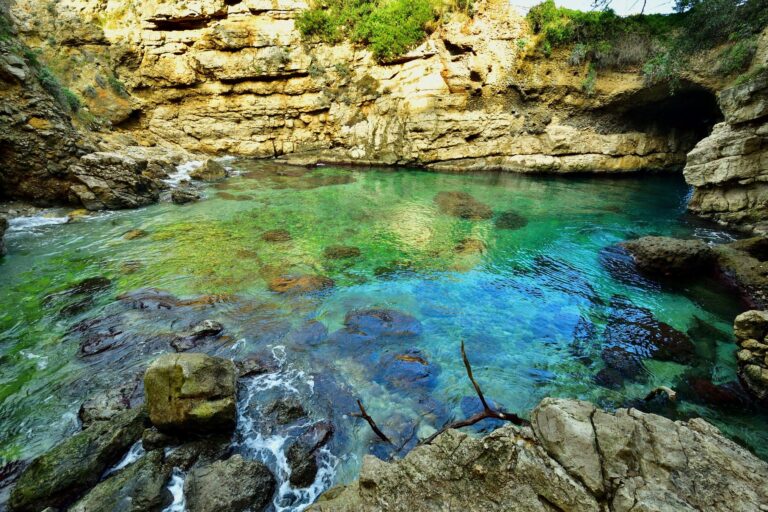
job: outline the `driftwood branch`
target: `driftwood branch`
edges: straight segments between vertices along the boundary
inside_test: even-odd
[[[474,388],[483,407],[482,411],[464,420],[453,422],[445,426],[420,443],[421,444],[429,444],[437,437],[441,434],[450,429],[457,429],[473,425],[485,419],[496,419],[510,422],[519,426],[528,424],[527,421],[515,414],[497,410],[491,407],[486,400],[479,385],[474,378],[471,366],[466,354],[464,341],[462,339],[461,346],[461,353],[467,374]]]
[[[350,413],[350,416],[364,419],[369,425],[375,434],[383,441],[389,444],[393,444],[389,438],[380,430],[373,419],[366,411],[361,401],[357,400],[358,405],[361,413]]]

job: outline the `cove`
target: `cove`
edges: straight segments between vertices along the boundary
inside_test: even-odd
[[[14,222],[6,239],[10,252],[0,263],[0,344],[3,372],[0,384],[0,460],[3,465],[37,456],[77,429],[77,412],[85,398],[131,381],[156,355],[177,350],[204,352],[255,364],[260,368],[240,380],[236,449],[246,457],[264,459],[284,485],[285,445],[310,421],[331,420],[337,430],[322,456],[318,479],[303,491],[282,485],[274,506],[288,510],[308,503],[331,484],[356,479],[363,454],[400,455],[452,419],[466,417],[480,408],[460,360],[459,343],[464,341],[478,381],[494,404],[524,415],[545,396],[581,398],[608,408],[638,406],[675,419],[701,416],[766,460],[766,415],[754,409],[737,385],[732,323],[742,306],[716,282],[667,288],[641,277],[615,244],[645,235],[700,238],[713,243],[732,240],[733,234],[684,214],[688,189],[678,176],[644,175],[617,178],[535,177],[507,174],[437,174],[411,169],[303,168],[262,161],[231,160],[236,177],[202,188],[203,201],[179,207],[167,202],[137,210],[97,214],[58,225],[50,218],[35,226]],[[405,442],[393,448],[378,442],[364,421],[352,417],[358,398],[386,432]],[[222,333],[180,345],[178,336],[206,319],[222,324]],[[678,390],[678,402],[654,408],[642,398],[658,385]]]

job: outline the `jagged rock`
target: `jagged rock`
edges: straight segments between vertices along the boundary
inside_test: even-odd
[[[69,187],[74,200],[78,201],[89,210],[118,209],[129,209],[148,205],[157,202],[159,198],[159,188],[156,182],[143,174],[149,163],[145,160],[138,160],[122,154],[114,153],[92,153],[82,157],[78,163],[70,168],[70,173],[77,182]]]
[[[665,237],[656,237],[650,236],[627,242],[622,244],[629,252],[640,270],[652,276],[663,277],[699,276],[711,270],[714,260],[712,251],[707,244],[699,240],[684,240]]]
[[[37,512],[47,507],[59,508],[67,505],[76,499],[86,490],[98,482],[103,472],[117,462],[131,446],[140,438],[145,425],[146,415],[142,410],[130,410],[119,414],[109,421],[95,423],[87,429],[73,436],[33,461],[23,472],[11,494],[9,502],[9,510],[16,512]]]
[[[196,433],[225,432],[234,430],[236,418],[235,403],[236,379],[234,363],[229,360],[193,353],[169,354],[161,356],[150,365],[144,376],[145,393],[150,419],[159,430],[171,434],[190,432]]]
[[[545,510],[590,511],[611,510],[622,512],[633,510],[705,510],[709,511],[760,510],[768,499],[768,465],[738,445],[724,438],[716,428],[700,419],[678,422],[632,409],[621,409],[613,413],[605,412],[586,402],[547,398],[531,412],[532,429],[506,426],[482,438],[475,438],[457,431],[448,431],[437,438],[432,445],[420,446],[399,461],[387,463],[366,455],[358,483],[327,491],[310,510],[342,512],[440,510],[443,504],[462,510],[539,512]]]
[[[171,195],[172,203],[180,205],[198,201],[201,197],[198,193],[192,190],[187,189],[183,188],[177,188],[171,191]]]
[[[8,227],[8,220],[4,217],[0,217],[0,257],[4,256],[7,253],[4,241],[4,236],[6,231]]]
[[[268,289],[276,293],[293,294],[300,294],[311,293],[325,290],[334,286],[334,280],[323,276],[309,275],[299,275],[297,276],[281,276],[268,280]]]
[[[739,368],[738,374],[746,389],[761,401],[768,403],[768,311],[748,311],[737,316],[734,322],[734,334],[740,347],[737,357]]]
[[[276,485],[276,481],[270,470],[260,462],[244,460],[240,455],[235,455],[225,461],[219,461],[209,465],[196,467],[188,474],[184,487],[187,511],[192,512],[218,512],[222,511],[235,512],[250,510],[258,512],[266,508],[272,500]]]
[[[213,159],[209,159],[200,167],[190,172],[189,175],[193,180],[206,181],[216,181],[227,177],[227,173],[224,167],[219,163]]]
[[[159,512],[172,502],[172,497],[165,487],[170,475],[170,468],[164,467],[163,462],[163,452],[158,450],[147,453],[137,461],[101,482],[86,495],[69,509],[70,512],[113,512],[117,510],[124,512]]]

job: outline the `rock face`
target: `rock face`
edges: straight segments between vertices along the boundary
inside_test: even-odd
[[[139,0],[129,6],[97,0],[51,1],[41,10],[39,0],[16,0],[11,11],[23,39],[43,49],[46,55],[63,62],[78,61],[87,55],[94,64],[78,73],[64,72],[63,80],[74,90],[98,93],[82,99],[92,112],[100,112],[113,126],[149,141],[169,141],[198,152],[266,157],[288,157],[298,163],[327,162],[418,164],[437,169],[466,170],[489,169],[536,172],[607,172],[679,168],[695,140],[683,133],[672,136],[672,129],[647,130],[621,119],[627,110],[665,99],[667,91],[648,90],[635,70],[598,77],[594,92],[586,93],[581,86],[589,70],[566,64],[567,57],[542,59],[529,51],[532,37],[522,17],[501,0],[476,2],[477,15],[447,22],[419,47],[393,61],[377,62],[370,52],[346,43],[334,46],[301,40],[294,17],[309,4],[306,0],[163,2]],[[111,76],[120,87],[109,87],[98,75]]]
[[[745,387],[761,401],[768,403],[768,311],[756,311],[752,310],[741,314],[735,319],[734,328],[734,333],[740,348],[737,356],[739,367],[739,376]]]
[[[144,384],[150,419],[158,429],[170,434],[179,433],[220,433],[233,430],[236,422],[235,397],[236,372],[233,361],[194,353],[163,355],[153,362],[145,373]]]
[[[190,173],[190,177],[195,180],[206,181],[214,181],[226,178],[227,174],[225,168],[219,163],[214,160],[209,159],[200,167],[191,172]]]
[[[675,277],[699,275],[710,270],[714,261],[711,249],[703,242],[699,240],[684,240],[665,237],[645,237],[622,244],[632,256],[638,268],[645,273],[658,277]]]
[[[151,204],[159,200],[159,190],[155,181],[147,177],[143,173],[147,168],[147,160],[138,160],[122,154],[112,153],[92,153],[81,158],[78,164],[74,165],[70,171],[78,183],[74,184],[70,187],[71,194],[89,210],[118,209],[135,208]]]
[[[768,71],[764,71],[751,81],[720,92],[719,102],[726,121],[716,125],[710,136],[700,142],[689,154],[684,173],[687,182],[694,186],[694,193],[689,204],[689,209],[698,214],[732,226],[764,233],[768,233]],[[768,31],[762,37],[762,45],[768,48]]]
[[[66,440],[55,448],[34,460],[23,472],[11,494],[9,505],[10,511],[27,512],[37,512],[48,507],[59,508],[71,503],[85,490],[96,484],[105,470],[116,463],[129,447],[139,439],[145,427],[145,414],[139,410],[129,410],[118,415],[110,421],[100,422]]]
[[[651,414],[622,409],[614,413],[605,412],[588,403],[569,400],[544,399],[532,413],[532,429],[507,426],[479,439],[457,431],[445,432],[431,445],[417,448],[400,461],[388,463],[369,456],[365,458],[359,481],[351,486],[329,490],[312,509],[319,511],[376,511],[445,510],[448,503],[452,509],[478,511],[520,511],[565,510],[569,511],[690,510],[724,511],[739,510],[762,510],[768,498],[768,465],[734,443],[724,438],[716,428],[700,419],[676,422]]]
[[[221,511],[238,512],[246,510],[261,511],[271,502],[276,484],[274,477],[264,465],[258,462],[245,460],[238,454],[225,461],[219,461],[207,466],[194,468],[187,477],[184,488],[187,510],[191,512],[217,512]]]

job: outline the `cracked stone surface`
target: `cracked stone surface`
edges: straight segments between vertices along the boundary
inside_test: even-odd
[[[678,422],[632,409],[606,412],[587,402],[546,398],[533,410],[530,429],[507,426],[479,439],[457,431],[448,431],[430,445],[417,448],[399,462],[384,462],[369,456],[365,458],[359,481],[328,491],[311,510],[320,511],[445,511],[449,510],[498,511],[698,511],[768,510],[768,465],[738,445],[723,437],[717,428],[700,419]]]

